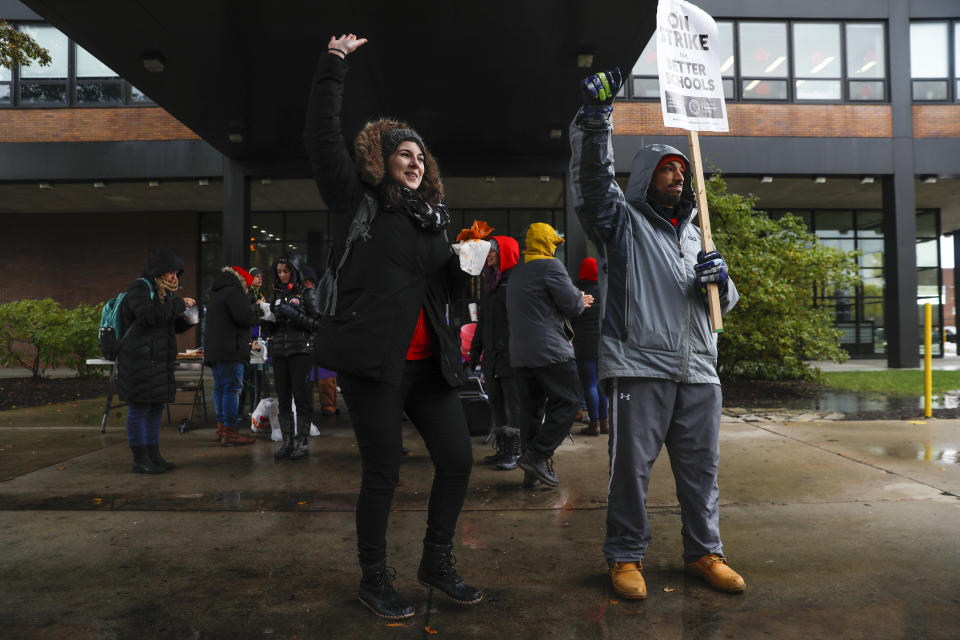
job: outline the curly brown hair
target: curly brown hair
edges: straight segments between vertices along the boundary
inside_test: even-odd
[[[392,205],[397,205],[401,202],[400,193],[400,185],[386,175],[386,161],[382,149],[382,136],[384,132],[394,129],[410,129],[406,122],[385,118],[368,122],[362,129],[354,141],[355,158],[363,181],[379,188],[385,202]],[[432,206],[440,205],[444,196],[444,190],[436,160],[429,150],[424,149],[424,171],[422,181],[416,193]]]

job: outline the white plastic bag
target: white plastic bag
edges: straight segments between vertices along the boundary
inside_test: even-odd
[[[484,240],[470,239],[452,245],[453,250],[458,254],[460,262],[460,268],[470,275],[475,276],[480,274],[485,264],[491,245],[490,241]]]
[[[282,437],[279,420],[279,407],[277,398],[263,398],[258,404],[251,416],[251,429],[256,433],[262,433],[271,430],[271,441],[281,441]]]
[[[250,358],[250,364],[265,364],[267,357],[267,345],[265,340],[258,340],[258,348],[255,349],[251,349]]]
[[[272,311],[268,302],[260,302],[256,304],[258,304],[262,312],[261,320],[269,322],[275,322],[276,318]]]

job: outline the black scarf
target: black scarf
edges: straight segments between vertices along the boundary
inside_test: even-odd
[[[415,193],[404,187],[399,190],[401,202],[399,206],[389,207],[404,213],[408,216],[422,229],[435,232],[445,229],[450,221],[450,215],[445,205],[441,203],[434,208]]]

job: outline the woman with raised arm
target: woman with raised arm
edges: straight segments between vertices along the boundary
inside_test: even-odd
[[[348,223],[356,216],[370,220],[353,243],[338,277],[335,312],[321,319],[314,346],[315,362],[337,372],[361,453],[362,479],[356,514],[359,560],[362,572],[358,598],[376,614],[389,620],[412,617],[414,608],[394,591],[390,581],[396,573],[386,565],[386,530],[401,459],[401,413],[407,414],[427,445],[435,469],[418,580],[460,603],[473,604],[483,599],[480,591],[464,583],[454,568],[453,539],[467,489],[472,462],[471,441],[456,388],[464,382],[458,343],[444,313],[453,288],[461,277],[447,231],[450,216],[442,202],[443,192],[437,165],[420,136],[404,123],[386,118],[366,123],[354,142],[355,161],[350,157],[339,126],[347,57],[368,41],[351,34],[331,38],[313,79],[305,129],[305,143],[319,191],[337,221]],[[337,237],[333,265],[344,253],[344,242]]]

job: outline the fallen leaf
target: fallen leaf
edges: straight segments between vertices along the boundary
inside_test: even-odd
[[[392,623],[387,623],[386,626],[389,627],[403,627],[405,626],[403,622],[394,622]]]
[[[57,467],[57,470],[65,470],[65,467],[64,467],[60,466],[62,467]]]
[[[438,630],[432,628],[432,627],[428,625],[424,627],[424,630],[430,635],[434,635],[438,633]]]
[[[619,603],[619,601],[615,600],[609,600],[609,603],[613,605],[618,605]]]
[[[101,504],[103,501],[103,499],[101,498],[94,498],[93,501],[96,504]]]
[[[299,501],[298,500],[297,505],[302,506],[307,504],[307,501]]]
[[[676,591],[676,588],[672,587],[666,587],[662,590],[665,592],[672,592]]]

